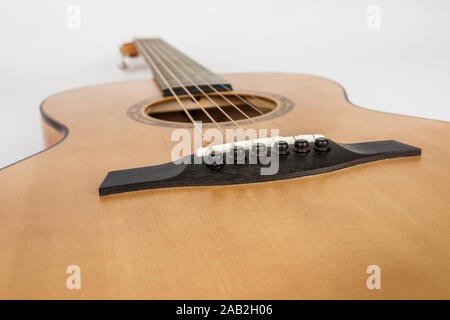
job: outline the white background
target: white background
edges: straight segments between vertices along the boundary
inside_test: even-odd
[[[151,76],[146,67],[125,71],[116,68],[119,61],[118,46],[138,36],[159,36],[217,73],[279,71],[315,74],[335,80],[344,86],[352,103],[373,109],[449,121],[450,117],[450,1],[411,1],[379,0],[315,1],[181,0],[135,1],[63,0],[16,1],[1,1],[0,8],[0,168],[43,149],[38,107],[40,102],[48,96],[62,90],[99,83],[147,78]],[[78,5],[81,10],[80,30],[69,30],[66,25],[68,17],[66,10],[71,5]],[[371,5],[378,5],[381,11],[381,29],[370,29],[365,25],[368,18],[366,10]]]

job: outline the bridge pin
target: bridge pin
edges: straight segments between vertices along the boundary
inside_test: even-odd
[[[309,147],[309,143],[307,140],[303,139],[296,139],[294,143],[294,151],[300,154],[305,155],[309,153],[310,152]]]
[[[263,143],[256,143],[251,146],[250,159],[249,158],[250,163],[253,163],[253,161],[257,161],[259,163],[263,163],[267,160],[269,155],[267,151],[267,146]]]
[[[325,138],[318,138],[315,140],[315,144],[314,149],[319,152],[327,152],[329,149],[329,140]]]
[[[225,164],[222,153],[217,153],[213,151],[212,151],[204,160],[207,167],[213,170],[218,170],[223,168]]]
[[[278,140],[280,141],[275,142],[273,148],[274,152],[278,153],[280,157],[285,157],[289,155],[289,145],[286,141],[282,140]]]
[[[252,145],[251,149],[252,153],[258,157],[259,158],[262,156],[266,156],[267,152],[267,148],[265,144],[263,143],[256,143]]]
[[[240,146],[234,146],[233,150],[234,158],[234,163],[237,164],[245,164],[245,156],[246,156],[245,152],[245,148]]]

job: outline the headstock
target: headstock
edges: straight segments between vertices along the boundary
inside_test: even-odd
[[[136,57],[140,54],[139,53],[133,42],[129,42],[131,43],[124,43],[120,48],[121,55],[122,57],[121,61],[119,65],[119,68],[123,69],[127,68],[127,65],[125,59],[127,57]]]

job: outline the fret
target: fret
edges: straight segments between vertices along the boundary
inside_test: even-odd
[[[161,39],[155,38],[140,38],[135,40],[143,47],[138,47],[138,50],[145,50],[145,60],[152,59],[151,63],[147,61],[164,96],[173,96],[167,85],[167,83],[176,95],[183,95],[187,94],[180,83],[192,94],[197,94],[201,93],[195,86],[200,87],[204,92],[209,93],[214,91],[210,86],[217,90],[222,92],[227,91],[232,91],[232,85],[221,77],[202,66],[190,58]],[[155,71],[154,66],[159,69],[159,73]],[[161,76],[166,80],[164,82]],[[177,65],[176,69],[173,65]],[[185,76],[186,74],[190,79]]]

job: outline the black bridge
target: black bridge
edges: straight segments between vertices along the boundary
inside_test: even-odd
[[[198,186],[208,186],[241,184],[288,179],[324,173],[364,163],[386,159],[402,157],[421,156],[421,149],[392,140],[349,144],[340,144],[329,140],[325,150],[318,149],[316,139],[316,147],[307,145],[305,149],[300,151],[292,145],[286,145],[286,149],[283,155],[279,157],[279,167],[277,173],[270,175],[261,175],[261,168],[271,166],[259,162],[253,163],[248,161],[251,151],[245,151],[245,164],[228,164],[216,166],[195,163],[201,163],[203,159],[194,155],[188,156],[185,162],[180,164],[168,163],[159,165],[109,172],[99,188],[99,195],[102,196],[119,193],[159,188]]]

